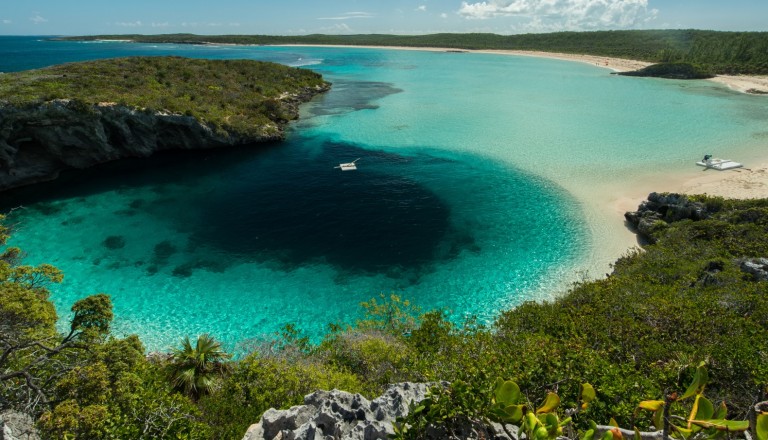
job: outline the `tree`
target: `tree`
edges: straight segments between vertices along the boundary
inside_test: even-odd
[[[106,335],[113,315],[111,301],[107,295],[101,294],[82,299],[73,305],[72,310],[75,315],[68,335],[59,335],[55,327],[57,316],[54,306],[49,300],[48,284],[62,281],[63,274],[53,266],[44,264],[35,267],[20,264],[22,253],[20,249],[12,247],[0,254],[0,408],[13,407],[32,413],[36,413],[40,404],[48,404],[54,383],[76,365],[76,353],[86,348],[93,339]],[[5,244],[9,236],[9,229],[2,223],[5,217],[0,214],[0,245]]]
[[[188,395],[197,401],[199,397],[214,390],[217,377],[224,372],[227,366],[223,361],[232,357],[222,349],[221,344],[208,334],[199,335],[194,348],[188,336],[183,339],[181,348],[174,349],[169,369],[171,378],[174,388]]]

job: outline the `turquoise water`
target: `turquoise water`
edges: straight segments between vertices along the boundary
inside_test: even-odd
[[[591,206],[575,196],[577,187],[613,185],[651,170],[660,173],[686,166],[705,152],[716,151],[719,156],[758,157],[766,139],[767,101],[736,94],[708,82],[675,82],[618,77],[586,64],[499,55],[337,48],[159,45],[116,43],[68,43],[18,37],[0,39],[0,72],[74,60],[142,54],[171,54],[197,57],[262,59],[315,69],[335,84],[332,91],[305,106],[286,143],[224,151],[164,155],[145,161],[112,164],[49,184],[4,196],[3,206],[25,206],[12,214],[18,226],[11,243],[25,249],[30,263],[49,262],[64,270],[65,282],[52,288],[52,298],[63,315],[76,299],[98,292],[110,293],[115,305],[115,333],[139,333],[150,349],[166,349],[183,336],[209,332],[232,347],[245,340],[273,334],[289,322],[316,338],[333,322],[352,322],[361,315],[357,304],[381,293],[396,292],[427,309],[444,308],[457,322],[473,315],[489,323],[501,309],[559,293],[605,238],[588,225]],[[342,173],[333,166],[358,158],[358,171]]]

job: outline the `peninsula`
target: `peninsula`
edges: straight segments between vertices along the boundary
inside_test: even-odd
[[[330,85],[318,73],[271,63],[246,60],[206,60],[175,57],[131,57],[68,64],[36,70],[0,75],[0,191],[33,183],[55,179],[65,169],[79,169],[122,158],[148,156],[159,150],[211,148],[283,140],[286,123],[298,117],[298,105],[329,89]]]

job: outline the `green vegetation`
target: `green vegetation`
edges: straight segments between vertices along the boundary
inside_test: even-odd
[[[267,341],[240,359],[227,361],[214,339],[205,335],[196,346],[186,341],[175,354],[146,356],[138,337],[119,339],[107,335],[112,312],[106,295],[91,296],[75,305],[70,334],[55,333],[56,314],[47,298],[46,284],[61,280],[61,274],[50,266],[22,266],[19,249],[7,248],[0,261],[0,407],[14,407],[33,414],[46,436],[57,438],[238,438],[270,407],[282,408],[301,403],[303,396],[317,389],[339,388],[374,398],[392,381],[449,381],[450,385],[438,386],[407,422],[412,426],[399,432],[402,438],[418,438],[420,430],[438,419],[448,427],[465,419],[487,419],[516,422],[539,439],[552,438],[564,431],[587,433],[595,422],[648,430],[658,425],[660,407],[685,416],[668,418],[680,432],[699,430],[704,434],[718,434],[723,426],[731,430],[743,429],[743,422],[722,422],[720,401],[728,401],[728,420],[749,420],[748,410],[768,398],[768,284],[740,270],[740,259],[768,256],[768,200],[735,201],[699,195],[709,217],[703,221],[682,220],[659,226],[654,233],[655,243],[618,259],[609,278],[575,284],[568,294],[552,302],[526,303],[504,312],[490,329],[471,322],[452,324],[440,310],[422,313],[394,294],[365,303],[366,319],[351,326],[332,325],[324,341],[314,345],[292,325],[273,341]],[[758,412],[755,431],[765,438],[767,416]],[[4,240],[9,231],[0,229]]]
[[[620,75],[628,76],[655,77],[671,79],[706,79],[715,76],[698,67],[688,63],[658,63],[636,71],[617,73]]]
[[[36,70],[0,75],[0,102],[23,107],[57,99],[69,99],[71,106],[76,106],[86,113],[94,103],[112,103],[142,109],[148,112],[160,111],[191,116],[212,126],[232,129],[245,135],[259,135],[269,126],[275,135],[278,123],[293,119],[295,114],[287,97],[306,94],[307,89],[322,89],[328,87],[319,74],[310,71],[269,63],[246,60],[209,60],[174,57],[132,57],[67,64]]]
[[[461,34],[401,35],[323,35],[287,36],[245,35],[204,36],[187,34],[151,35],[109,35],[67,38],[75,40],[114,39],[128,39],[139,42],[182,43],[194,44],[217,43],[251,44],[256,45],[283,44],[364,45],[391,46],[434,47],[461,49],[484,49],[529,50],[593,55],[641,60],[655,63],[670,62],[683,62],[700,66],[705,71],[717,74],[768,74],[768,32],[727,32],[696,30],[630,30],[626,31],[560,32],[541,34],[503,35],[475,33]]]

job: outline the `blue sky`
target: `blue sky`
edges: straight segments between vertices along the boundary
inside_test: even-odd
[[[132,0],[122,1],[88,0],[0,0],[0,35],[53,35],[194,33],[199,34],[256,34],[289,35],[316,33],[337,34],[366,33],[420,34],[442,32],[491,32],[505,34],[576,30],[691,28],[721,30],[768,31],[768,0],[388,0],[205,0]]]

